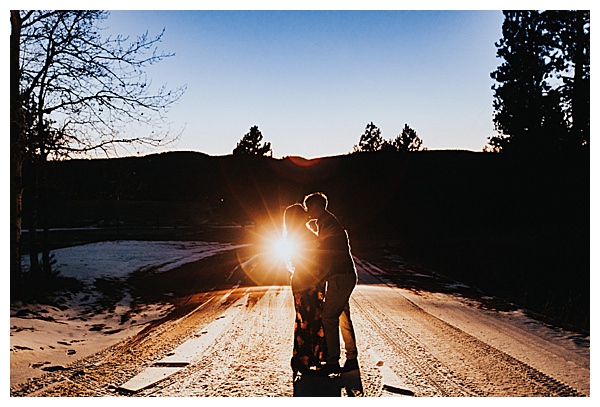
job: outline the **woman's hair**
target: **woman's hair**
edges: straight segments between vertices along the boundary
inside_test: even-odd
[[[306,228],[307,219],[307,215],[303,205],[299,203],[295,203],[287,207],[284,212],[283,221],[283,230],[284,236],[287,235],[290,230],[296,230],[300,228]]]

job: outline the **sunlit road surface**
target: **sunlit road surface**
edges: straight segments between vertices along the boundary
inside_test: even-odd
[[[578,347],[543,325],[519,318],[512,318],[510,313],[483,310],[477,303],[461,301],[445,294],[425,293],[418,294],[396,287],[386,279],[385,272],[365,262],[358,261],[361,284],[353,296],[355,323],[360,331],[378,351],[389,367],[418,395],[465,396],[564,396],[589,395],[590,378],[589,349]]]
[[[413,295],[386,281],[380,270],[358,260],[360,283],[352,297],[352,308],[360,352],[362,390],[365,396],[407,395],[424,396],[560,396],[589,395],[589,364],[582,356],[548,342],[504,320],[496,313],[489,313],[452,301]],[[289,396],[293,386],[289,369],[293,313],[290,287],[273,286],[268,288],[247,291],[217,319],[201,329],[200,335],[185,342],[167,356],[120,387],[129,391],[159,395],[202,395],[202,390],[222,394],[214,389],[225,389],[233,395],[264,395],[264,390],[278,382],[287,385],[273,387],[266,395]],[[166,374],[178,373],[191,366],[205,366],[193,373],[186,373],[162,386],[156,384]],[[206,362],[206,354],[214,355],[217,360]],[[249,304],[258,292],[261,296],[253,305]],[[255,366],[258,374],[250,374]]]
[[[336,395],[377,397],[478,396],[589,396],[589,355],[558,337],[553,340],[543,326],[535,329],[496,311],[486,311],[446,295],[431,293],[418,295],[397,287],[387,279],[384,271],[357,259],[359,283],[351,298],[352,315],[356,330],[360,369],[349,389],[328,378],[305,383],[304,390],[311,386],[329,387]],[[38,383],[38,389],[22,395],[47,396],[196,396],[285,397],[295,395],[290,364],[292,349],[294,309],[289,286],[235,287],[228,290],[203,293],[195,309],[175,320],[166,322],[126,343]]]

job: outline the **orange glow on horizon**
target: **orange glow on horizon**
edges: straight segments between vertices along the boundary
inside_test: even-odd
[[[316,164],[320,161],[320,158],[311,159],[307,159],[303,157],[295,156],[290,156],[289,158],[292,163],[301,167],[308,167],[312,166]]]

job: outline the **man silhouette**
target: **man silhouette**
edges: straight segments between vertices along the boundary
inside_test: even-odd
[[[319,248],[322,254],[323,267],[325,271],[327,285],[322,316],[325,337],[328,351],[327,362],[321,371],[325,374],[337,373],[343,371],[353,370],[358,368],[356,343],[354,330],[350,315],[349,298],[357,283],[357,277],[355,265],[352,256],[347,232],[335,215],[327,210],[328,200],[325,194],[318,192],[306,196],[304,200],[304,206],[311,219],[316,220],[316,233],[319,239]],[[342,369],[339,364],[340,352],[340,329],[345,344],[346,362]]]

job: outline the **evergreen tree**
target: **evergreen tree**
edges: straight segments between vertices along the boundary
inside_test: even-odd
[[[366,127],[364,133],[360,136],[359,144],[354,146],[354,152],[372,152],[381,150],[385,143],[385,142],[381,135],[381,130],[371,121]]]
[[[496,44],[498,48],[497,55],[505,60],[491,76],[500,84],[493,87],[495,94],[494,107],[495,111],[494,122],[499,135],[491,139],[490,143],[500,150],[505,150],[516,143],[521,144],[520,148],[530,149],[541,141],[543,119],[541,115],[544,95],[550,89],[545,80],[549,77],[550,69],[546,63],[547,47],[543,42],[541,13],[537,11],[506,11],[503,26],[503,38]]]
[[[237,144],[233,151],[233,155],[247,155],[268,156],[272,156],[271,142],[266,142],[261,145],[261,142],[263,138],[262,134],[257,125],[251,127],[249,132],[245,134],[241,140]]]
[[[415,130],[409,127],[406,123],[401,133],[396,137],[392,143],[396,150],[401,152],[404,151],[417,151],[421,149],[422,144],[422,140],[418,136]]]
[[[545,12],[548,32],[552,37],[552,46],[555,51],[553,61],[555,67],[557,79],[561,81],[556,90],[561,108],[564,113],[564,128],[566,137],[561,144],[567,147],[588,145],[590,132],[590,10],[561,10]]]
[[[392,140],[384,140],[382,145],[380,149],[380,151],[389,152],[396,152],[398,151],[397,148]]]
[[[503,36],[496,45],[498,49],[497,55],[505,61],[490,75],[499,83],[494,86],[494,123],[498,134],[488,140],[492,151],[546,152],[586,145],[589,141],[589,12],[581,11],[506,11],[503,26]]]

